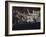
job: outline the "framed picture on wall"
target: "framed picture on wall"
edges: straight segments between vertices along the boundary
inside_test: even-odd
[[[6,36],[10,36],[23,35],[29,35],[40,34],[44,34],[45,32],[45,3],[35,2],[24,2],[20,1],[22,2],[18,1],[5,1],[5,34]]]

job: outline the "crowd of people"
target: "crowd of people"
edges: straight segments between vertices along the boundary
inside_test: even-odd
[[[15,16],[14,17],[18,24],[19,23],[23,23],[28,22],[26,23],[33,22],[31,23],[36,22],[36,20],[37,19],[34,17],[38,15],[31,15],[33,14],[32,10],[30,13],[29,9],[26,9],[26,11],[23,11],[23,13],[18,10],[15,11]]]

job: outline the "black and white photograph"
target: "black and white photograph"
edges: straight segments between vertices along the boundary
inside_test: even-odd
[[[12,9],[12,20],[13,30],[25,30],[36,29],[40,29],[40,8],[30,7],[17,7],[13,6]]]
[[[5,4],[5,33],[6,37],[8,35],[9,36],[10,34],[10,36],[23,35],[29,35],[40,34],[44,34],[45,32],[45,3],[35,2],[27,2],[13,1],[6,1]]]

